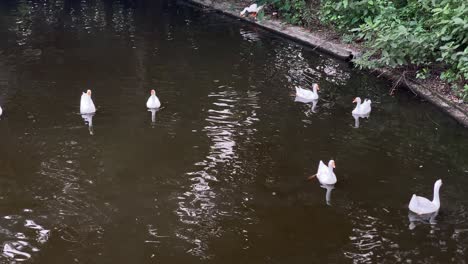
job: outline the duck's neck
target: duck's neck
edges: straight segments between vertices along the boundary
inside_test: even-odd
[[[317,93],[317,88],[315,85],[313,88],[313,93],[317,94],[318,92]]]
[[[358,111],[360,109],[361,103],[360,101],[357,101],[357,105],[356,106],[355,111]]]
[[[335,173],[333,171],[333,165],[329,164],[331,165],[328,165],[329,173],[331,174]]]
[[[440,199],[439,195],[440,185],[437,185],[437,183],[434,187],[434,191],[433,200],[432,202],[439,207],[440,205]]]

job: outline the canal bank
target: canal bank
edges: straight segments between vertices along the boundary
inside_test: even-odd
[[[287,24],[284,21],[266,16],[261,20],[255,20],[240,16],[241,6],[224,1],[200,0],[186,0],[197,6],[204,8],[209,8],[224,14],[279,34],[285,37],[309,46],[313,47],[319,51],[328,54],[341,60],[350,61],[361,54],[361,48],[344,43],[340,40],[321,30],[314,32],[298,26]],[[449,93],[441,93],[443,83],[436,81],[413,80],[405,77],[405,73],[390,69],[375,69],[370,72],[380,77],[383,77],[393,82],[396,86],[406,88],[424,100],[427,100],[452,117],[465,127],[468,127],[468,105],[455,98]],[[394,87],[389,93],[394,94]]]

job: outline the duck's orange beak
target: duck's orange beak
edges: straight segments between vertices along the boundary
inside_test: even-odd
[[[356,98],[351,102],[354,103],[356,102]]]

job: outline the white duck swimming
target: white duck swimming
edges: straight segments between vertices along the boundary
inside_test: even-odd
[[[82,94],[81,98],[80,109],[80,113],[83,114],[89,114],[97,112],[94,104],[91,98],[91,90],[87,90],[87,92]]]
[[[303,98],[307,100],[316,100],[319,98],[318,93],[317,91],[320,90],[318,84],[313,84],[313,89],[312,91],[307,89],[305,89],[298,87],[294,88],[296,89],[296,96],[299,97]]]
[[[413,212],[420,215],[423,214],[430,214],[438,211],[440,207],[440,204],[439,191],[442,184],[442,180],[440,179],[436,181],[434,185],[434,189],[433,200],[431,201],[426,198],[413,194],[408,207]]]
[[[240,16],[244,17],[247,14],[253,14],[254,17],[256,17],[258,13],[263,8],[263,4],[262,6],[258,6],[258,5],[254,3],[248,7],[244,8],[242,12],[240,12]]]
[[[353,101],[353,103],[357,103],[356,107],[352,112],[352,114],[357,115],[366,115],[370,113],[371,111],[371,100],[367,99],[366,98],[362,104],[361,103],[361,99],[360,97],[356,97]]]
[[[1,107],[0,108],[0,117],[2,115],[3,111]]]
[[[157,96],[156,95],[155,90],[151,90],[151,94],[146,104],[147,108],[152,109],[160,108],[161,104]]]
[[[312,179],[316,176],[319,181],[322,185],[332,185],[336,183],[337,181],[336,175],[334,174],[333,169],[337,167],[336,166],[334,160],[330,160],[328,164],[328,168],[321,160],[319,163],[318,172],[314,175],[309,177],[308,179]]]

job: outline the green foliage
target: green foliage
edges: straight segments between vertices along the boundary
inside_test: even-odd
[[[298,25],[308,26],[310,24],[312,17],[312,11],[308,8],[305,0],[261,0],[257,2],[260,4],[267,4],[271,5],[274,9],[278,10],[279,14],[289,23],[293,24]]]
[[[461,94],[462,99],[465,100],[467,99],[468,95],[468,84],[465,84],[462,91],[460,92]]]
[[[463,98],[467,98],[466,80],[468,80],[468,8],[464,1],[458,0],[403,0],[399,1],[385,0],[322,0],[321,17],[323,22],[332,24],[346,32],[354,34],[355,38],[366,40],[367,51],[356,62],[362,67],[390,67],[417,66],[421,68],[428,68],[436,63],[443,65],[444,69],[441,75],[442,79],[453,84],[457,91],[461,92]],[[428,76],[419,72],[418,77]]]
[[[427,67],[417,71],[416,74],[416,78],[421,79],[425,79],[429,76],[430,72]]]
[[[358,26],[366,21],[366,19],[370,19],[378,15],[383,8],[387,5],[388,0],[363,0],[359,1],[347,0],[339,0],[337,1],[329,0],[322,1],[321,14],[321,18],[323,21],[332,23],[336,26],[341,29],[350,29]]]

